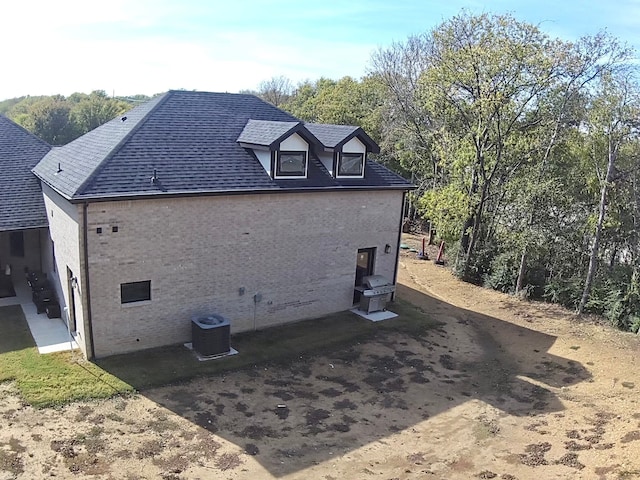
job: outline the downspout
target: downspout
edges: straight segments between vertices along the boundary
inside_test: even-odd
[[[393,285],[397,285],[397,280],[399,268],[400,245],[401,243],[402,229],[405,211],[405,202],[407,193],[408,192],[404,191],[402,197],[401,208],[401,212],[398,230],[397,245],[396,252],[396,256],[393,280]],[[392,293],[391,299],[395,300],[396,291]]]
[[[90,286],[89,273],[88,250],[88,202],[83,202],[83,239],[84,261],[85,291],[87,307],[87,319],[88,335],[90,346],[90,351],[88,356],[88,360],[93,360],[95,357],[95,353],[93,333],[91,310],[91,303]]]

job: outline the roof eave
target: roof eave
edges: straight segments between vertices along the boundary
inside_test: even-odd
[[[316,147],[323,147],[322,143],[304,126],[303,122],[298,122],[298,124],[293,127],[282,135],[270,145],[270,149],[273,149],[277,146],[283,141],[295,133],[300,134],[307,143]]]
[[[356,137],[364,143],[366,147],[368,152],[376,154],[380,152],[380,148],[378,144],[360,127],[359,127],[351,133],[338,143],[335,145],[334,150],[339,149],[350,140],[355,137]]]
[[[241,147],[256,150],[270,151],[271,147],[268,145],[244,142],[238,142],[238,143]]]
[[[58,188],[39,175],[39,174],[32,169],[31,171],[38,179],[38,180],[46,185],[58,194],[67,200],[71,202],[73,202],[73,196],[68,195],[68,194],[63,192]]]
[[[45,223],[40,223],[28,226],[22,227],[12,228],[8,228],[0,227],[0,232],[26,231],[27,230],[37,229],[48,228],[49,226],[48,222],[43,222]]]
[[[382,186],[360,185],[320,187],[266,188],[262,189],[240,189],[218,190],[188,191],[171,192],[143,193],[138,194],[130,193],[111,195],[95,195],[91,196],[87,195],[72,197],[69,202],[79,204],[83,203],[136,200],[164,198],[189,197],[209,196],[254,195],[284,193],[311,192],[360,191],[371,191],[386,190],[409,191],[418,188],[414,185],[408,184],[406,185],[386,185]]]

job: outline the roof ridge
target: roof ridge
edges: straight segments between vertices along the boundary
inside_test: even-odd
[[[344,124],[335,124],[327,123],[309,122],[305,121],[302,123],[313,125],[321,126],[340,127],[361,128],[363,128],[362,127],[358,125]]]
[[[53,146],[44,140],[40,138],[33,133],[28,130],[24,127],[3,114],[0,114],[0,117],[5,119],[11,125],[16,127],[35,139],[46,146],[51,150]]]
[[[154,111],[167,101],[168,98],[173,95],[174,91],[171,90],[164,93],[162,98],[141,118],[138,122],[109,152],[99,163],[93,170],[91,174],[87,177],[71,196],[71,199],[77,195],[82,195],[83,191],[101,171],[105,165],[130,139],[146,122]],[[122,115],[126,116],[126,112]]]

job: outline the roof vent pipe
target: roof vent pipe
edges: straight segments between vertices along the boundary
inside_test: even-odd
[[[152,177],[151,178],[151,183],[157,183],[158,179],[157,173],[157,169],[154,168]]]
[[[59,161],[58,164],[56,173],[58,173],[62,172],[61,164]]]

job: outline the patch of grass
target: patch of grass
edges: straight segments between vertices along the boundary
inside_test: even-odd
[[[392,310],[400,315],[396,318],[375,324],[348,312],[344,312],[320,318],[232,336],[232,344],[241,354],[215,361],[199,362],[192,353],[180,345],[170,346],[110,357],[92,362],[81,359],[78,353],[62,352],[46,355],[39,355],[19,305],[0,308],[0,382],[14,380],[23,400],[36,407],[52,406],[83,399],[106,398],[152,387],[182,382],[196,377],[217,374],[267,363],[287,362],[305,355],[323,353],[366,340],[375,336],[398,332],[417,337],[442,324],[432,319],[423,311],[401,300],[393,303]]]
[[[231,345],[241,353],[218,360],[199,362],[192,353],[180,345],[166,347],[110,357],[96,361],[99,366],[138,390],[185,381],[196,377],[220,373],[254,366],[258,364],[284,362],[299,358],[303,355],[323,353],[369,339],[376,335],[397,332],[418,336],[442,324],[431,318],[423,311],[404,301],[395,301],[391,309],[400,315],[393,319],[375,323],[366,320],[350,312],[342,312],[324,317],[232,336]]]
[[[94,364],[81,359],[77,353],[63,352],[45,355],[39,354],[20,306],[0,307],[0,328],[2,332],[0,336],[0,382],[14,381],[23,400],[37,408],[67,403],[71,401],[92,398],[107,398],[119,393],[134,392],[132,387]]]

